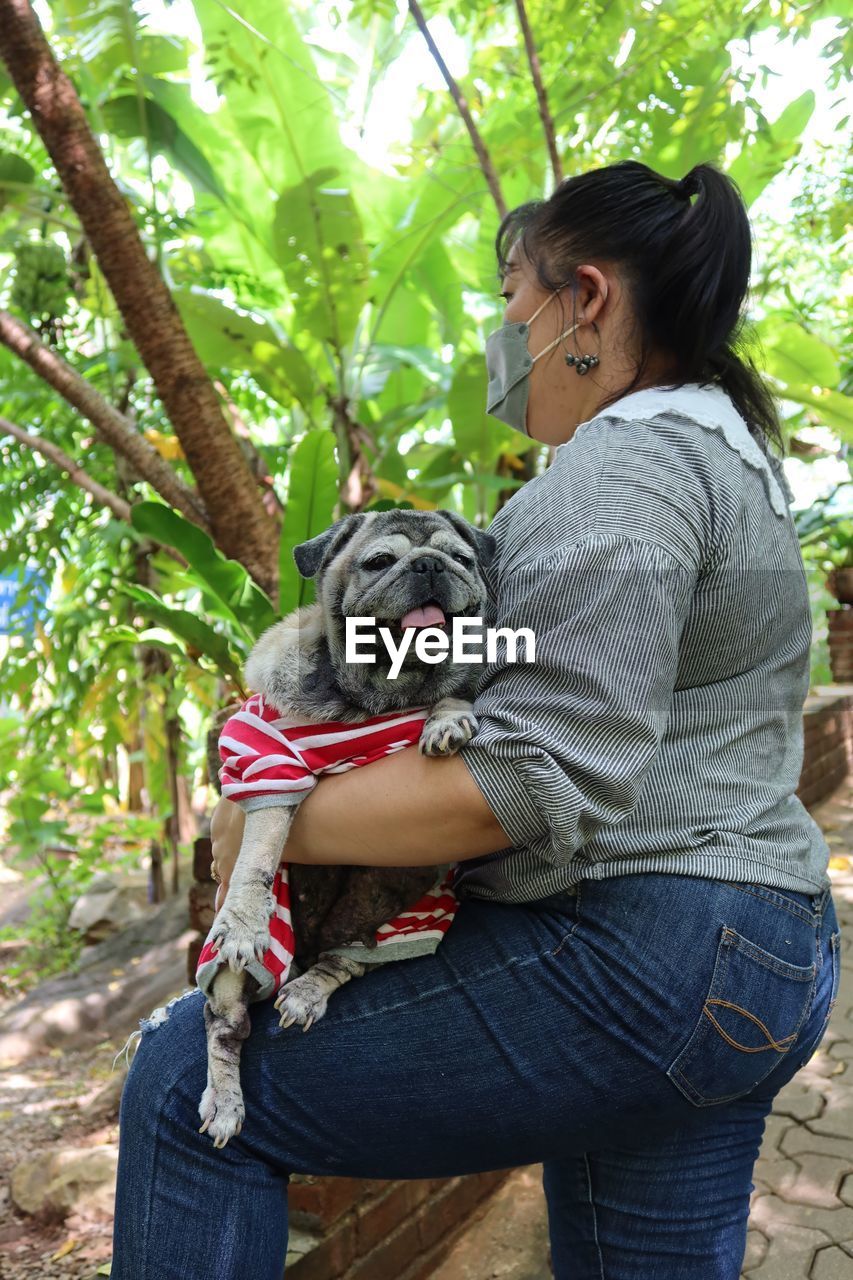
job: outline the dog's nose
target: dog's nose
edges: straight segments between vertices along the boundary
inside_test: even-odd
[[[419,573],[424,573],[432,571],[439,572],[444,572],[444,565],[439,559],[431,557],[420,557],[411,563],[412,570]]]

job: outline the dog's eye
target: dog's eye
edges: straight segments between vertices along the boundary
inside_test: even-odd
[[[361,563],[362,567],[369,570],[379,570],[389,567],[396,562],[396,557],[389,553],[380,553]]]
[[[474,562],[470,556],[460,553],[452,553],[452,558],[461,564],[467,567],[471,567]]]

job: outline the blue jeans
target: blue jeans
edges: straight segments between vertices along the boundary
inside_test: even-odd
[[[200,992],[174,1005],[168,1022],[142,1035],[123,1093],[112,1280],[282,1280],[287,1241],[287,1185],[290,1172],[392,1179],[452,1176],[543,1162],[555,1280],[737,1280],[744,1252],[752,1171],[773,1097],[816,1050],[839,983],[839,933],[831,892],[815,896],[699,878],[646,874],[582,883],[578,895],[560,894],[522,907],[464,899],[452,927],[433,955],[387,964],[348,984],[331,998],[326,1016],[308,1031],[281,1028],[271,1001],[251,1005],[252,1032],[243,1045],[242,1077],[247,1113],[242,1133],[220,1151],[199,1130],[198,1103],[206,1082],[206,1044]]]

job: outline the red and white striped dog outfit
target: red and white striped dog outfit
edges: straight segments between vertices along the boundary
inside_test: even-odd
[[[417,743],[430,709],[414,708],[375,716],[356,724],[298,721],[284,717],[259,694],[253,694],[225,724],[219,738],[222,796],[237,803],[247,812],[262,807],[299,804],[323,774],[347,772]],[[459,904],[452,889],[456,863],[414,905],[377,929],[375,949],[358,942],[329,950],[371,965],[434,952],[452,922]],[[272,888],[276,906],[270,920],[270,945],[260,962],[253,960],[246,968],[261,985],[252,1000],[263,1000],[276,992],[287,981],[294,954],[288,864],[280,863]],[[196,972],[197,984],[207,995],[221,964],[216,950],[207,940],[200,954]]]

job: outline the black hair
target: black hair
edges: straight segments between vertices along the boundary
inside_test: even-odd
[[[722,386],[765,451],[770,440],[781,453],[785,451],[777,407],[746,346],[756,341],[742,309],[748,292],[752,245],[750,223],[741,193],[734,181],[711,163],[698,164],[680,181],[671,180],[638,161],[626,160],[564,179],[548,199],[524,203],[504,216],[495,241],[500,277],[506,273],[509,251],[518,242],[543,287],[553,291],[571,283],[575,307],[577,295],[576,267],[596,258],[610,261],[623,272],[639,327],[639,364],[632,382],[606,399],[603,409],[635,388],[646,372],[650,355],[658,351],[671,359],[675,378],[666,385],[680,387],[692,382]]]

